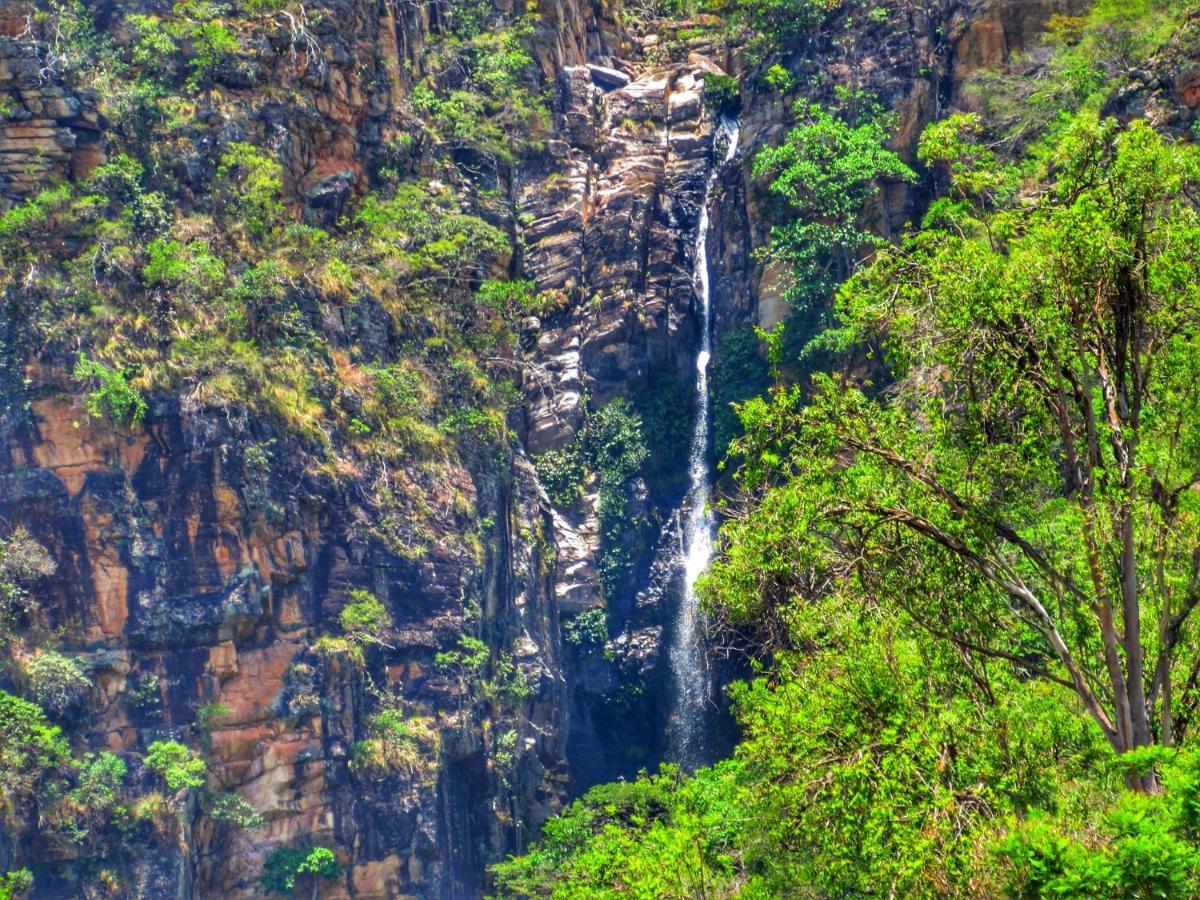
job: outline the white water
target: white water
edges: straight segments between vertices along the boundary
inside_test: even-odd
[[[701,764],[705,724],[712,701],[707,657],[703,643],[702,615],[695,589],[697,581],[708,565],[712,556],[715,521],[709,507],[711,497],[710,444],[710,406],[708,388],[708,368],[712,350],[712,322],[707,245],[709,222],[708,204],[712,188],[722,168],[736,153],[739,135],[737,121],[721,117],[714,138],[714,142],[726,141],[723,159],[713,167],[706,184],[697,229],[694,268],[694,283],[700,305],[701,339],[696,361],[696,386],[695,417],[689,455],[689,484],[682,530],[682,554],[684,562],[684,594],[680,604],[669,654],[674,686],[671,732],[672,758],[688,768]]]

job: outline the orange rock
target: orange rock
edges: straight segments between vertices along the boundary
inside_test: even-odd
[[[237,652],[236,648],[232,641],[227,641],[210,648],[208,664],[210,670],[220,681],[224,681],[238,673]]]
[[[244,650],[236,655],[237,673],[223,683],[217,700],[231,710],[224,720],[230,724],[245,724],[264,721],[271,717],[270,705],[282,689],[285,672],[300,648],[297,643],[277,642],[266,647]]]

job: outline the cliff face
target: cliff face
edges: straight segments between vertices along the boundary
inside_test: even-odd
[[[692,256],[700,202],[713,161],[714,110],[702,98],[705,72],[742,75],[743,154],[717,184],[709,244],[718,350],[723,336],[750,323],[770,326],[784,314],[773,274],[751,260],[773,219],[764,188],[747,177],[753,149],[779,137],[783,101],[753,81],[745,60],[708,38],[674,34],[630,36],[607,2],[540,2],[531,42],[552,101],[548,136],[509,165],[459,153],[456,189],[466,197],[497,190],[512,207],[493,216],[512,241],[496,268],[558,298],[553,310],[524,317],[509,366],[518,372],[519,402],[509,422],[515,438],[501,454],[460,454],[436,469],[415,463],[386,470],[388,506],[379,504],[379,470],[315,466],[303,440],[235,406],[210,407],[199,396],[152,395],[143,425],[123,430],[87,413],[63,353],[38,354],[22,336],[23,295],[10,294],[4,321],[6,407],[0,437],[0,524],[25,526],[50,552],[56,571],[39,585],[42,624],[86,662],[96,686],[67,729],[79,747],[138,756],[156,739],[184,737],[205,744],[210,790],[236,793],[267,817],[264,827],[242,831],[189,810],[151,853],[129,848],[114,865],[137,896],[252,896],[271,847],[317,844],[334,848],[345,873],[322,896],[470,896],[480,892],[483,864],[519,847],[579,787],[656,763],[665,739],[663,636],[670,626],[684,459],[652,399],[686,419],[697,338]],[[425,48],[453,14],[452,5],[326,0],[307,5],[307,21],[284,15],[257,55],[218,75],[225,102],[198,101],[195,147],[256,138],[278,152],[297,218],[330,226],[371,182],[405,124],[400,113],[426,62]],[[1067,4],[896,4],[887,23],[837,19],[828,32],[854,38],[809,47],[806,58],[900,113],[898,145],[911,160],[921,126],[956,100],[962,75],[1003,62]],[[0,20],[0,89],[15,108],[0,124],[0,196],[18,202],[59,178],[82,179],[106,158],[106,123],[91,98],[67,86],[15,7]],[[594,481],[574,503],[549,498],[530,457],[572,445],[593,409],[629,397],[664,443],[650,472],[624,486],[628,523],[620,538],[633,555],[605,605],[600,587],[598,497]],[[399,696],[419,732],[417,757],[404,772],[350,765],[380,685]],[[313,647],[359,588],[384,600],[395,627],[366,649],[363,668]],[[485,697],[444,657],[464,634],[482,639],[493,662],[510,661],[525,688]],[[45,891],[98,895],[84,847],[65,852]],[[565,623],[606,605],[610,639],[603,651],[563,639]],[[897,185],[885,191],[878,228],[893,231],[915,215],[921,192]],[[177,161],[182,205],[202,203],[206,172],[186,153]],[[321,314],[350,341],[382,340],[370,325],[329,309]],[[399,165],[433,178],[434,148],[416,144]],[[35,829],[4,851],[7,864],[37,858]],[[113,3],[95,7],[99,26],[119,19]],[[134,763],[131,783],[146,788],[151,777]]]

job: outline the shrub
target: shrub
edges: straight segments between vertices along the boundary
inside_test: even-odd
[[[262,887],[267,894],[287,895],[294,891],[298,881],[310,876],[315,883],[317,878],[331,880],[341,874],[341,868],[332,851],[321,846],[308,849],[275,847],[267,857],[263,868]]]
[[[147,410],[147,405],[140,392],[131,386],[124,371],[111,369],[102,362],[88,359],[81,354],[71,375],[77,380],[98,382],[98,386],[89,393],[85,401],[85,406],[89,415],[96,417],[106,416],[119,425],[138,426],[143,421]]]
[[[0,876],[0,900],[14,900],[25,895],[32,888],[33,877],[31,872],[27,867],[9,871]]]
[[[359,643],[368,642],[379,643],[378,634],[391,625],[390,615],[384,603],[369,591],[358,589],[350,592],[351,601],[344,606],[339,615],[339,623],[345,636],[351,640]]]
[[[120,789],[127,774],[127,765],[121,758],[108,751],[103,751],[97,754],[87,754],[79,769],[75,788],[71,793],[72,800],[87,810],[93,812],[107,811],[117,804]]]
[[[396,771],[409,775],[428,774],[436,757],[437,735],[430,720],[410,715],[403,709],[394,706],[385,708],[370,718],[367,725],[367,737],[355,744],[352,765],[354,770],[372,778],[383,778]]]
[[[707,103],[721,112],[732,111],[737,105],[740,91],[737,79],[725,74],[709,72],[704,74],[703,81],[703,94]]]
[[[26,237],[39,226],[49,222],[53,214],[67,204],[71,197],[71,188],[66,184],[42,192],[25,202],[0,213],[0,246],[4,246],[5,242],[12,238]]]
[[[40,786],[51,773],[68,765],[70,761],[70,749],[59,728],[49,723],[43,710],[35,704],[0,690],[0,798],[6,821],[11,824],[18,820],[25,804],[34,799]]]
[[[214,802],[209,814],[212,819],[219,822],[227,822],[244,829],[255,829],[263,827],[266,823],[265,817],[247,801],[239,795],[232,793],[226,793],[218,796]]]
[[[539,479],[551,501],[557,506],[566,509],[574,507],[583,495],[583,485],[586,475],[581,442],[574,441],[565,447],[546,451],[536,458],[535,463]]]
[[[56,567],[46,550],[22,527],[18,526],[7,538],[0,538],[0,603],[7,618],[29,611],[33,604],[28,590],[38,579],[52,575]]]
[[[603,646],[609,638],[607,615],[604,609],[596,608],[583,611],[568,621],[564,628],[566,639],[571,643],[580,648],[592,649]]]
[[[176,792],[203,787],[207,776],[207,767],[203,760],[194,756],[190,749],[176,741],[155,741],[149,746],[145,760],[145,767],[161,775],[169,790]]]
[[[165,240],[160,238],[153,241],[147,247],[148,260],[142,271],[142,277],[147,286],[168,285],[183,282],[194,284],[198,282],[219,283],[224,279],[225,269],[223,261],[209,252],[205,242],[197,240],[184,244],[176,240]]]
[[[769,367],[760,350],[760,341],[753,328],[744,328],[730,333],[723,340],[713,363],[710,387],[713,413],[713,449],[717,461],[726,457],[730,443],[743,433],[740,420],[732,405],[765,393],[770,384]]]
[[[81,702],[91,689],[92,683],[80,661],[54,651],[46,651],[35,657],[26,668],[26,674],[38,703],[53,712],[60,714]]]
[[[282,200],[282,166],[254,145],[243,142],[230,143],[222,155],[216,173],[227,208],[252,239],[263,240],[281,223],[285,212]]]
[[[592,469],[597,473],[599,486],[599,504],[600,550],[597,556],[598,575],[603,596],[610,601],[618,594],[627,581],[632,556],[624,535],[632,524],[627,513],[629,484],[637,475],[649,455],[642,430],[641,418],[627,401],[618,398],[590,416],[585,431],[584,447]]]

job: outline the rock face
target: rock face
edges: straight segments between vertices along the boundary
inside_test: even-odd
[[[91,97],[78,94],[64,85],[52,55],[39,45],[8,34],[20,35],[24,23],[10,12],[9,17],[0,21],[0,107],[4,112],[0,117],[0,199],[17,200],[34,194],[58,174],[67,173],[73,178],[82,179],[106,159],[101,141],[102,123]]]
[[[710,40],[678,37],[667,56],[623,33],[615,3],[541,0],[531,41],[552,98],[553,120],[542,146],[506,166],[463,176],[463,192],[492,188],[512,202],[511,276],[530,279],[555,308],[520,323],[520,403],[511,424],[519,440],[501,459],[462,459],[433,473],[417,465],[391,472],[394,510],[367,503],[360,472],[332,472],[309,465],[301,446],[264,423],[169,396],[154,397],[143,428],[117,431],[88,416],[58,361],[8,363],[0,441],[0,524],[24,524],[51,552],[57,571],[41,588],[49,620],[88,661],[97,686],[73,733],[81,749],[142,753],[151,740],[184,737],[206,741],[211,791],[236,793],[266,815],[265,827],[247,833],[192,814],[162,852],[126,857],[122,877],[144,897],[251,897],[257,890],[264,856],[274,847],[318,844],[335,848],[345,876],[323,888],[323,897],[476,897],[485,864],[523,846],[574,791],[658,762],[663,750],[664,637],[673,609],[684,459],[629,488],[631,576],[607,608],[612,640],[588,651],[565,640],[563,622],[604,605],[599,587],[596,484],[573,509],[556,508],[540,484],[531,458],[568,445],[584,429],[586,409],[669,390],[688,404],[698,335],[692,259],[701,197],[713,164],[715,112],[703,98],[704,73],[746,74],[744,62]],[[252,62],[219,74],[221,90],[236,101],[197,109],[197,144],[268,134],[282,159],[298,219],[331,228],[370,181],[402,124],[396,113],[421,75],[424,48],[446,23],[451,4],[323,0],[308,5],[311,27],[285,21]],[[1075,11],[1077,3],[945,2],[889,7],[888,22],[835,21],[795,69],[829,72],[830,82],[870,90],[900,115],[898,150],[912,161],[921,126],[959,98],[962,77],[1028,44],[1051,13]],[[0,127],[0,208],[25,199],[59,178],[80,180],[105,159],[105,128],[92,99],[63,85],[14,5],[0,13]],[[714,187],[709,252],[718,360],[722,336],[752,323],[769,327],[786,313],[775,273],[752,258],[779,213],[747,164],[757,148],[780,137],[785,98],[743,79],[741,153]],[[312,647],[359,588],[383,598],[397,626],[387,646],[367,647],[366,669],[400,696],[422,731],[420,761],[403,774],[351,766],[371,688],[356,665]],[[528,688],[502,709],[471,706],[465,679],[437,660],[464,635],[479,636],[494,659],[510,660]],[[921,189],[889,184],[874,215],[879,232],[893,233],[917,213]],[[1152,91],[1194,108],[1200,93],[1187,79]],[[179,160],[185,203],[203,188],[193,159]],[[430,175],[427,148],[417,147],[396,164]],[[65,865],[56,896],[83,890]],[[407,538],[419,522],[420,550]],[[6,360],[23,349],[7,339]]]

